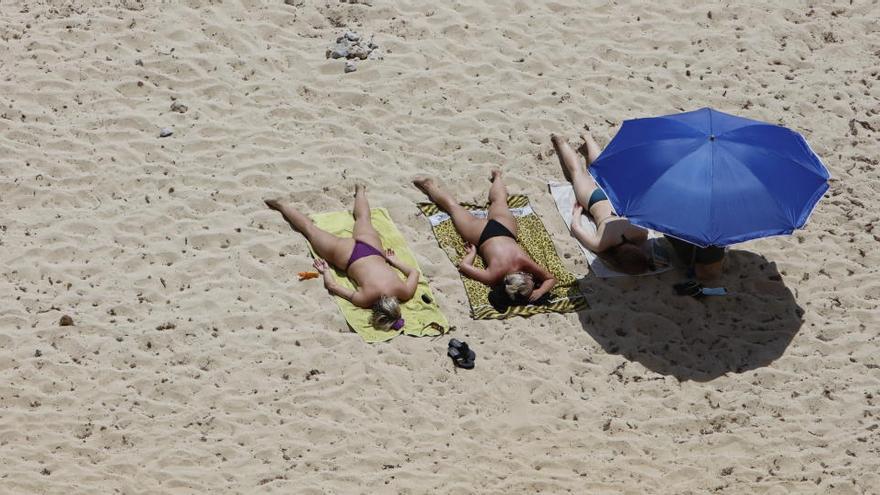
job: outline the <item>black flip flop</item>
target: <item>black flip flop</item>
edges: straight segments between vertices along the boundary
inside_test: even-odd
[[[673,287],[675,291],[678,295],[689,296],[695,296],[702,290],[702,285],[695,281],[691,280],[684,282],[675,284]]]
[[[452,338],[448,345],[448,355],[453,361],[456,366],[465,369],[470,369],[474,368],[476,355],[474,351],[470,349],[466,342],[462,342]]]
[[[693,280],[688,281],[676,284],[673,287],[676,293],[683,296],[691,296],[697,299],[700,299],[706,295],[703,292],[703,285]]]

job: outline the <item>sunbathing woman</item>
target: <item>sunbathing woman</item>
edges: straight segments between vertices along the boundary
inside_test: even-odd
[[[342,238],[321,230],[307,217],[292,207],[283,204],[277,199],[264,201],[269,207],[280,212],[293,228],[304,235],[313,247],[318,257],[314,262],[315,268],[323,274],[324,284],[328,291],[351,302],[356,306],[373,310],[371,324],[376,328],[386,330],[391,329],[398,330],[403,327],[399,302],[404,302],[412,298],[416,290],[419,278],[419,271],[399,261],[391,249],[384,250],[378,234],[371,224],[370,211],[364,186],[357,185],[355,194],[354,215],[355,221],[352,238]],[[327,263],[343,271],[357,284],[357,290],[351,290],[335,282]],[[403,281],[393,267],[403,273],[407,278]]]
[[[458,266],[459,271],[467,277],[493,287],[503,282],[505,291],[514,303],[522,304],[536,301],[555,287],[556,280],[551,273],[533,261],[516,241],[517,224],[507,204],[508,193],[501,179],[501,172],[497,169],[492,171],[489,199],[488,219],[478,218],[463,207],[448,193],[442,190],[429,178],[416,179],[412,182],[443,210],[451,216],[454,226],[466,243],[467,252]],[[486,264],[486,269],[475,268],[473,262],[478,252]]]
[[[627,219],[617,216],[603,191],[597,185],[586,169],[600,154],[599,147],[589,134],[582,135],[587,163],[587,167],[582,167],[575,152],[564,138],[551,134],[551,140],[555,148],[567,179],[573,184],[576,200],[572,213],[571,230],[574,237],[586,247],[611,263],[614,268],[624,273],[635,275],[643,273],[649,270],[650,263],[645,244],[648,234],[645,229],[631,224]],[[585,207],[596,224],[596,233],[589,231],[581,226],[580,219]]]

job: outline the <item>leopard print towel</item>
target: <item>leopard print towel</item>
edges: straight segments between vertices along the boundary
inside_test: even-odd
[[[557,279],[557,284],[542,304],[516,305],[506,305],[503,297],[495,297],[498,289],[493,289],[466,277],[462,278],[471,307],[471,316],[475,319],[503,319],[513,316],[529,316],[542,313],[556,312],[563,313],[580,311],[588,306],[585,297],[579,290],[576,277],[564,268],[551,239],[540,218],[532,209],[526,196],[522,195],[509,195],[508,204],[516,219],[518,230],[517,237],[519,243],[536,262],[550,271]],[[456,266],[465,253],[464,242],[455,229],[452,220],[433,203],[419,203],[419,208],[431,222],[434,233],[440,245]],[[484,204],[462,203],[462,206],[478,216],[485,217],[488,206]],[[482,259],[478,256],[473,265],[480,268],[485,266]]]

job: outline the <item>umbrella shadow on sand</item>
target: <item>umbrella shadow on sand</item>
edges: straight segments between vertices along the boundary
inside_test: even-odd
[[[604,280],[588,276],[580,282],[590,301],[590,309],[580,312],[579,317],[584,328],[606,352],[621,355],[659,374],[673,376],[679,380],[709,381],[730,372],[739,373],[769,365],[782,355],[802,325],[803,309],[799,307],[775,265],[762,256],[748,251],[729,250],[725,276],[717,283],[709,283],[709,287],[724,286],[729,291],[727,296],[708,296],[701,299],[676,295],[671,285],[685,279],[681,271],[672,271],[657,277],[638,277]]]

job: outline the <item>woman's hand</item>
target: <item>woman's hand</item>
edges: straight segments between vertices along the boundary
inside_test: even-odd
[[[332,287],[334,286],[335,282],[331,273],[331,270],[329,270],[329,266],[326,261],[320,258],[316,258],[313,265],[317,271],[323,275],[323,279],[325,288],[332,291]]]
[[[396,260],[396,256],[394,250],[388,247],[385,251],[384,255],[386,260],[393,265],[395,264]]]
[[[316,258],[313,263],[314,268],[320,273],[323,275],[328,268],[328,265],[325,260],[324,260],[320,258]]]
[[[476,257],[477,253],[476,247],[469,243],[465,243],[465,253],[458,265],[459,267],[472,265]]]
[[[532,292],[529,297],[529,303],[534,303],[535,302],[546,294],[555,286],[557,282],[555,278],[551,274],[551,276],[543,281],[540,286],[535,288]]]
[[[572,229],[581,227],[581,217],[583,213],[583,206],[579,202],[575,202],[575,203],[572,209],[572,216],[570,226]]]

